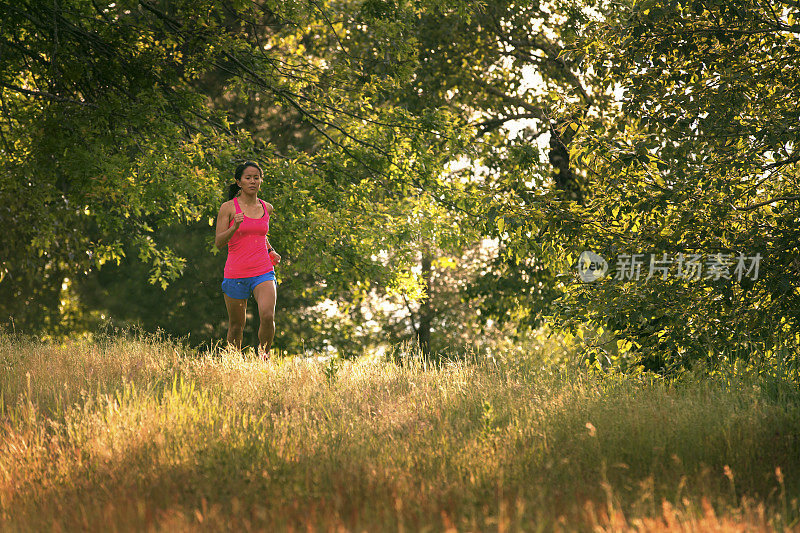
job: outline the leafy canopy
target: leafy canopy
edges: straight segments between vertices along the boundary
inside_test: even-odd
[[[625,117],[610,126],[587,120],[573,155],[587,163],[593,185],[592,199],[583,207],[575,205],[559,215],[564,253],[590,249],[612,261],[620,254],[646,254],[641,280],[615,280],[613,275],[592,284],[573,282],[559,309],[562,321],[573,324],[589,319],[610,329],[618,342],[594,347],[599,361],[617,356],[619,347],[633,347],[633,353],[621,362],[665,370],[740,357],[797,362],[799,306],[800,187],[798,165],[800,74],[796,55],[800,49],[800,28],[795,21],[797,9],[795,2],[762,2],[642,1],[622,10],[619,19],[600,23],[583,48],[573,53],[623,92],[622,107]],[[678,259],[699,253],[703,269],[700,279],[678,277]],[[651,252],[660,261],[666,253],[672,264],[666,281],[655,275],[645,282]],[[759,276],[736,273],[739,255],[762,257]],[[719,276],[710,267],[720,257],[730,262]]]

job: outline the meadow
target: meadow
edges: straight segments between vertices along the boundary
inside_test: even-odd
[[[231,351],[198,352],[167,338],[137,335],[46,342],[0,335],[0,530],[201,531],[205,530],[470,531],[745,531],[798,530],[800,511],[800,397],[796,383],[784,375],[739,369],[713,374],[691,373],[669,381],[655,376],[591,372],[572,360],[571,354],[467,360],[432,366],[407,353],[399,364],[373,356],[350,361],[284,357],[265,362]]]

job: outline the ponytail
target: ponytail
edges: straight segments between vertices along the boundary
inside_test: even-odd
[[[228,190],[228,200],[230,200],[237,196],[241,188],[237,183],[233,183],[229,185]]]

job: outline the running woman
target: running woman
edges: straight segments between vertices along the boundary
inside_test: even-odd
[[[227,342],[240,351],[242,342],[247,300],[252,293],[257,303],[260,321],[258,354],[268,359],[275,332],[274,315],[277,292],[277,286],[273,264],[280,263],[281,257],[271,246],[267,237],[270,216],[273,211],[273,206],[256,197],[263,178],[262,170],[256,162],[247,161],[235,168],[235,183],[229,186],[229,200],[222,204],[217,218],[215,244],[219,250],[227,245],[228,251],[222,288],[229,318]]]

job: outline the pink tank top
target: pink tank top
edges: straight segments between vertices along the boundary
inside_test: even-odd
[[[269,228],[269,214],[264,201],[259,199],[264,209],[264,214],[261,218],[255,219],[246,216],[228,243],[228,253],[224,273],[224,278],[241,278],[258,276],[274,270],[273,265],[267,251],[266,238]],[[236,213],[242,212],[238,202],[238,198],[233,198]],[[228,227],[235,225],[232,219]]]

